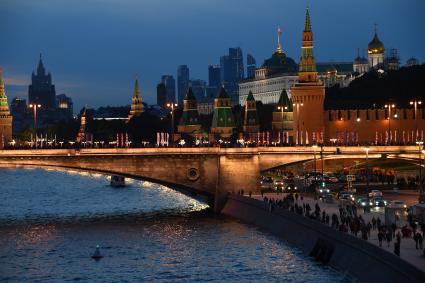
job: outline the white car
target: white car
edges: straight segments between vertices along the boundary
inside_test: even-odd
[[[389,203],[388,207],[394,208],[407,209],[407,205],[402,201],[398,200],[394,200]]]
[[[383,195],[381,191],[379,190],[371,190],[370,194],[369,192],[369,197],[371,198],[378,197],[382,197]]]

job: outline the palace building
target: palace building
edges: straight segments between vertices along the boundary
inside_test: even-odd
[[[10,114],[7,98],[5,90],[4,80],[3,79],[2,72],[0,69],[0,148],[4,148],[4,146],[8,143],[6,142],[12,141],[12,117]]]

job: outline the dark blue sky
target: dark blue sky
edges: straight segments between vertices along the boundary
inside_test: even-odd
[[[0,0],[0,23],[1,31],[0,54],[0,65],[4,70],[9,101],[16,96],[26,98],[31,75],[38,62],[38,55],[42,52],[46,69],[52,73],[57,93],[65,93],[73,98],[76,112],[82,106],[96,107],[104,105],[124,105],[130,103],[135,75],[139,76],[143,101],[156,103],[156,86],[162,74],[175,74],[178,64],[188,64],[192,78],[207,79],[207,65],[219,63],[219,56],[227,53],[228,47],[240,46],[245,54],[250,53],[256,57],[258,65],[273,52],[276,46],[276,29],[279,24],[283,30],[282,38],[284,51],[298,62],[300,51],[301,35],[307,1],[297,0],[113,0],[74,0],[70,1],[52,0]],[[425,1],[421,0],[315,0],[310,0],[313,30],[315,35],[315,54],[318,61],[349,61],[355,57],[357,48],[366,49],[368,42],[372,39],[374,22],[378,24],[378,33],[386,48],[397,48],[403,63],[412,56],[424,62],[425,58]]]

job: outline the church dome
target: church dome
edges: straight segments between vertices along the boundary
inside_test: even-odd
[[[377,54],[384,53],[385,50],[384,45],[379,39],[377,34],[376,31],[374,37],[372,40],[368,45],[368,53],[371,54]]]

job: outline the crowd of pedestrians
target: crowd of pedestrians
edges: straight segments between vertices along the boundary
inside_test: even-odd
[[[321,222],[326,225],[345,233],[349,233],[355,237],[359,237],[364,240],[370,240],[371,236],[371,231],[377,232],[379,248],[386,244],[389,248],[393,242],[394,249],[394,254],[400,256],[401,241],[407,241],[413,239],[416,249],[422,251],[425,257],[425,251],[423,248],[423,243],[425,232],[425,226],[423,223],[419,228],[417,224],[412,222],[408,225],[402,227],[398,227],[394,223],[390,225],[384,225],[383,221],[378,217],[373,217],[370,221],[366,221],[362,215],[357,214],[357,207],[354,205],[339,206],[338,213],[329,213],[320,207],[319,203],[315,203],[314,207],[311,207],[309,203],[304,201],[303,196],[297,193],[293,194],[289,194],[280,196],[276,198],[263,196],[263,200],[267,205],[268,210],[272,212],[278,207]]]

